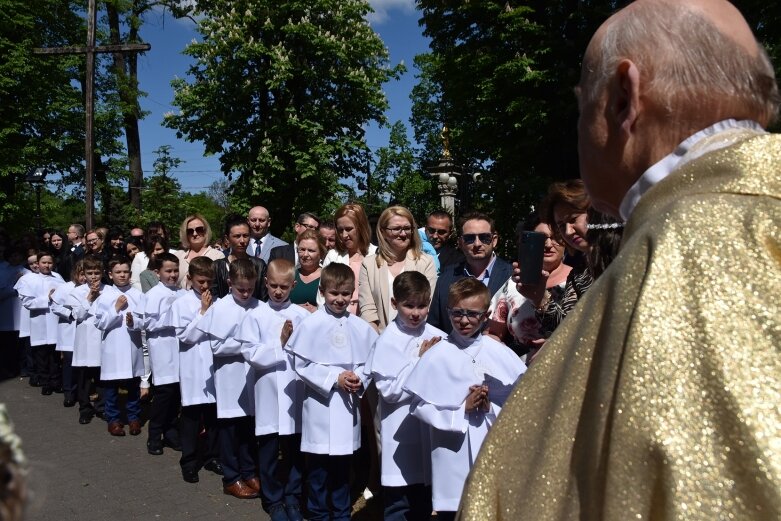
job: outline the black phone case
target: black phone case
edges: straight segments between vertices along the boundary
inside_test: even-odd
[[[539,282],[543,265],[545,243],[547,236],[541,232],[527,231],[522,232],[519,248],[519,263],[521,271],[520,279],[523,284],[535,284]]]

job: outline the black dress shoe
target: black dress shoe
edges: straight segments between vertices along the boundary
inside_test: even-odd
[[[31,376],[28,382],[30,386],[35,387],[41,387],[42,385],[37,378]]]
[[[199,481],[198,471],[182,469],[182,476],[184,481],[190,483],[198,483]]]
[[[63,400],[63,406],[67,408],[69,408],[75,406],[76,402],[76,400],[68,399],[67,398]]]
[[[44,386],[42,387],[41,388],[41,394],[47,396],[52,394],[54,389],[48,386]]]
[[[161,445],[171,448],[172,450],[181,452],[182,449],[179,440],[177,439],[172,440],[172,439],[165,437],[164,437]]]
[[[57,386],[53,388],[53,392],[55,393],[62,394],[64,393],[64,390],[62,386]]]
[[[160,440],[147,440],[147,450],[150,455],[163,455],[163,442]]]
[[[204,464],[203,468],[206,470],[222,476],[224,472],[222,465],[215,459],[213,459],[208,462]]]
[[[81,413],[79,419],[79,423],[83,425],[88,424],[91,422],[94,415],[91,411],[86,413]]]

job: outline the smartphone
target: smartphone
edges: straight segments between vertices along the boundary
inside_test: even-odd
[[[531,231],[523,231],[521,237],[518,253],[519,264],[521,272],[520,279],[523,284],[537,284],[540,280],[543,267],[544,252],[545,244],[547,237],[544,233]]]

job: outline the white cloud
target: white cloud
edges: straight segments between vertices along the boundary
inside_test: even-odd
[[[369,14],[367,18],[370,23],[379,25],[385,22],[389,19],[391,10],[399,10],[408,13],[415,11],[415,0],[369,0],[369,3],[374,10],[374,12]]]

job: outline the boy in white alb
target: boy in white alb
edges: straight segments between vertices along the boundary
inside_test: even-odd
[[[381,481],[383,488],[384,520],[413,520],[428,521],[431,516],[432,505],[431,500],[430,438],[428,426],[410,414],[410,406],[413,396],[403,389],[408,377],[426,351],[446,336],[444,332],[426,323],[431,295],[431,289],[427,278],[419,272],[411,271],[399,274],[394,280],[391,304],[397,312],[396,318],[387,326],[374,345],[364,370],[375,383],[379,394],[379,409],[381,420]]]
[[[144,295],[130,285],[130,259],[125,257],[114,257],[108,262],[109,276],[114,285],[105,286],[101,294],[93,304],[90,311],[95,317],[95,325],[102,333],[100,378],[103,386],[105,403],[104,416],[108,424],[108,432],[113,436],[124,436],[125,432],[118,403],[119,388],[124,387],[127,391],[125,408],[130,435],[138,435],[141,431],[139,392],[140,378],[144,373],[141,333],[143,322]]]
[[[30,386],[37,387],[41,387],[41,383],[38,380],[38,376],[35,372],[34,365],[30,343],[30,311],[22,305],[14,287],[14,295],[19,304],[20,310],[19,347],[21,375],[24,377],[29,376],[28,382]],[[29,256],[21,269],[21,274],[14,282],[14,286],[20,277],[30,273],[38,273],[37,255]]]
[[[175,334],[175,330],[170,321],[170,309],[174,301],[184,293],[178,287],[179,271],[179,259],[173,253],[164,252],[153,255],[148,267],[156,274],[159,282],[145,294],[144,319],[143,329],[145,330],[151,368],[151,375],[154,386],[148,428],[147,452],[152,455],[163,455],[163,446],[166,445],[175,450],[181,450],[176,420],[181,402],[179,382],[179,342]]]
[[[280,258],[269,262],[265,279],[269,297],[268,304],[262,302],[245,316],[239,328],[236,339],[242,342],[242,354],[254,369],[256,381],[254,387],[255,409],[255,432],[258,449],[258,461],[263,509],[270,514],[271,521],[302,521],[300,506],[303,461],[300,450],[301,438],[301,405],[304,393],[303,384],[295,374],[293,357],[283,349],[290,335],[310,313],[303,308],[290,302],[289,295],[295,284],[295,267],[289,260]],[[278,479],[277,467],[281,464],[285,470],[286,480]],[[282,448],[282,459],[278,458]]]
[[[34,372],[42,388],[41,394],[50,395],[61,386],[61,376],[56,354],[57,330],[58,318],[51,309],[51,296],[57,286],[64,283],[62,277],[52,270],[54,266],[54,258],[50,253],[42,252],[37,255],[38,273],[30,273],[21,277],[14,286],[22,303],[23,307],[29,311],[30,317],[30,342],[34,363]]]
[[[208,335],[214,357],[218,436],[220,451],[220,462],[223,468],[223,493],[242,499],[257,498],[260,485],[255,469],[254,428],[254,399],[253,395],[254,373],[241,354],[241,344],[235,337],[239,324],[247,313],[261,304],[253,295],[258,274],[251,260],[239,258],[230,263],[228,270],[230,293],[213,304],[196,327]]]
[[[76,393],[79,406],[79,424],[88,424],[97,413],[95,405],[90,401],[91,387],[94,383],[102,396],[103,390],[99,387],[101,356],[102,332],[96,327],[95,316],[91,313],[92,305],[102,292],[104,288],[102,281],[103,269],[102,259],[88,254],[83,260],[85,283],[75,288],[68,296],[65,303],[65,307],[69,308],[76,322],[76,328],[72,364],[76,386]]]
[[[219,450],[217,440],[217,414],[215,393],[213,356],[208,335],[197,328],[213,302],[210,289],[214,276],[213,260],[203,256],[191,260],[188,268],[187,281],[190,288],[171,305],[170,323],[174,328],[179,344],[179,382],[182,406],[179,424],[179,437],[182,451],[179,463],[184,481],[194,483],[199,481],[198,471],[200,462],[204,462],[203,467],[218,474],[223,473],[219,460]],[[206,433],[206,444],[204,456],[200,459],[198,455],[199,436],[202,423]]]
[[[307,507],[311,520],[349,520],[351,511],[349,488],[349,472],[352,455],[360,446],[360,397],[369,383],[362,370],[377,334],[367,322],[346,311],[354,291],[355,276],[349,265],[332,264],[322,269],[320,289],[325,301],[324,306],[304,320],[293,333],[286,348],[295,356],[295,371],[306,385],[302,414],[302,436],[301,451],[307,453],[308,489]]]
[[[70,275],[70,281],[60,285],[51,296],[52,302],[51,306],[52,310],[58,318],[58,338],[56,351],[62,353],[62,370],[63,406],[68,407],[73,407],[77,401],[76,390],[76,382],[73,375],[72,361],[76,330],[76,322],[71,309],[66,306],[66,302],[71,292],[79,285],[84,284],[85,280],[82,261],[80,260],[74,265]]]
[[[483,283],[473,278],[464,278],[451,285],[448,296],[448,311],[453,329],[448,337],[431,348],[419,361],[408,377],[404,389],[415,396],[411,406],[411,414],[430,426],[432,450],[431,455],[433,490],[433,506],[440,520],[447,521],[455,518],[466,478],[474,463],[484,439],[519,377],[525,372],[525,365],[508,347],[481,333],[487,322],[490,294]]]

